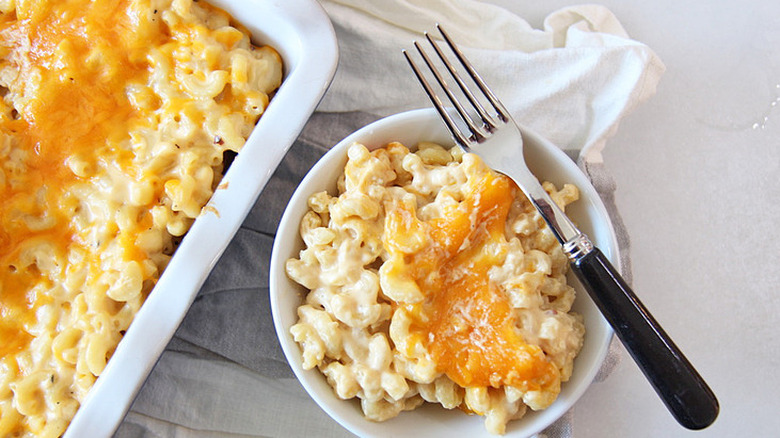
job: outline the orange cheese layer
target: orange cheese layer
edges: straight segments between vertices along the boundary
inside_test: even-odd
[[[421,303],[401,303],[413,318],[410,335],[424,344],[433,357],[440,371],[462,387],[511,385],[527,391],[549,387],[559,381],[559,371],[547,359],[539,347],[527,344],[518,332],[508,297],[489,281],[488,270],[501,262],[500,245],[506,242],[504,232],[507,215],[516,189],[508,178],[489,172],[480,181],[472,181],[469,194],[462,202],[450,207],[438,218],[426,221],[419,221],[412,206],[399,202],[389,204],[385,222],[385,245],[391,255],[403,255],[402,274],[416,283],[425,297]],[[428,243],[412,254],[403,254],[403,242],[408,242],[410,235],[423,233]]]
[[[18,104],[13,114],[0,117],[0,132],[12,138],[12,146],[23,163],[23,170],[6,177],[7,182],[0,185],[0,333],[4,341],[0,345],[0,356],[24,349],[30,338],[22,328],[33,315],[37,298],[28,292],[31,286],[43,280],[36,270],[17,265],[18,254],[30,243],[40,239],[52,245],[55,250],[63,253],[74,240],[74,232],[68,228],[68,218],[61,208],[63,189],[78,179],[67,166],[67,158],[75,155],[92,164],[127,136],[128,126],[136,115],[124,91],[129,83],[144,81],[148,74],[148,64],[141,51],[146,45],[155,43],[137,31],[138,13],[127,0],[90,1],[86,0],[42,2],[33,13],[18,3],[16,16],[0,15],[1,48],[10,52],[9,58],[18,68],[24,95],[36,97]],[[29,227],[25,217],[48,219],[46,227]],[[113,149],[114,156],[123,154]]]

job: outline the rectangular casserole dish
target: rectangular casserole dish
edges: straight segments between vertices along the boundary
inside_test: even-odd
[[[271,45],[278,51],[284,62],[284,80],[241,151],[231,165],[209,203],[185,237],[100,376],[77,412],[64,436],[68,438],[87,436],[98,437],[111,435],[123,419],[133,400],[176,330],[205,280],[238,229],[267,182],[312,113],[327,89],[337,66],[338,48],[334,31],[326,13],[315,0],[208,0],[212,4],[224,9],[251,32],[254,43]]]

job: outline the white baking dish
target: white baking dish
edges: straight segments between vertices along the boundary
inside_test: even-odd
[[[172,258],[170,263],[120,343],[103,373],[96,382],[65,433],[65,438],[110,436],[122,420],[137,393],[185,315],[203,283],[232,238],[277,166],[302,129],[328,87],[337,66],[338,48],[334,31],[326,13],[315,0],[210,0],[211,3],[224,9],[251,32],[256,43],[269,44],[280,52],[286,69],[284,82],[224,178],[222,184],[210,201],[211,211],[198,218]]]

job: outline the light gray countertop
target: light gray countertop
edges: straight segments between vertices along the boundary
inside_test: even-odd
[[[593,385],[577,405],[574,427],[575,437],[777,436],[780,429],[780,378],[777,371],[780,364],[780,258],[776,244],[780,239],[780,65],[780,3],[767,0],[748,3],[732,1],[682,2],[665,0],[653,2],[605,1],[633,38],[650,46],[667,65],[656,95],[623,120],[616,136],[608,141],[603,160],[617,181],[616,201],[632,240],[631,250],[635,291],[710,385],[720,400],[721,412],[716,422],[703,432],[690,432],[677,425],[627,353],[607,381]],[[576,2],[556,0],[532,6],[509,0],[495,2],[519,14],[537,28],[549,12]]]

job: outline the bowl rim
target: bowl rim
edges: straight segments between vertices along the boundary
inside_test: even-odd
[[[283,238],[295,233],[300,248],[300,237],[298,232],[300,217],[293,217],[296,206],[300,208],[314,191],[309,187],[320,173],[335,165],[334,161],[346,162],[346,150],[352,143],[359,142],[371,149],[382,146],[397,139],[386,137],[386,133],[395,130],[400,126],[412,126],[406,136],[415,137],[420,125],[433,126],[437,133],[430,138],[419,138],[412,144],[402,141],[405,146],[413,148],[417,141],[434,141],[444,145],[452,145],[453,141],[440,121],[438,113],[432,108],[423,108],[403,112],[384,117],[357,130],[340,141],[313,165],[301,181],[289,201],[279,223],[271,254],[269,281],[270,302],[275,330],[286,358],[298,380],[312,399],[332,418],[352,433],[362,436],[372,435],[375,431],[350,421],[335,406],[351,400],[340,400],[332,390],[328,394],[315,387],[314,381],[326,381],[324,376],[318,369],[304,370],[301,366],[301,353],[300,348],[289,333],[289,326],[285,326],[280,315],[280,291],[284,282],[292,282],[284,272],[285,249],[292,253]],[[601,220],[603,229],[599,236],[599,247],[619,271],[621,267],[616,234],[608,212],[596,190],[582,171],[567,154],[540,135],[521,125],[525,144],[540,148],[552,157],[556,165],[562,165],[567,172],[579,175],[578,188],[587,194],[588,205]],[[585,392],[597,374],[608,352],[613,332],[606,320],[598,312],[598,324],[602,333],[597,340],[589,340],[586,332],[586,341],[593,349],[592,364],[579,379],[580,384],[575,387],[564,382],[561,394],[568,388],[567,396],[564,400],[558,399],[547,410],[526,414],[531,415],[542,415],[542,419],[519,431],[511,431],[510,427],[521,420],[509,421],[507,433],[526,433],[530,436],[543,430],[567,412]],[[594,306],[590,298],[579,285],[572,284],[577,290],[579,300],[587,300]],[[364,141],[376,137],[385,139],[379,141]],[[397,418],[402,418],[408,412],[402,412]],[[549,412],[553,413],[549,415],[539,414]],[[342,164],[338,173],[344,168]],[[335,184],[332,180],[329,185]]]

